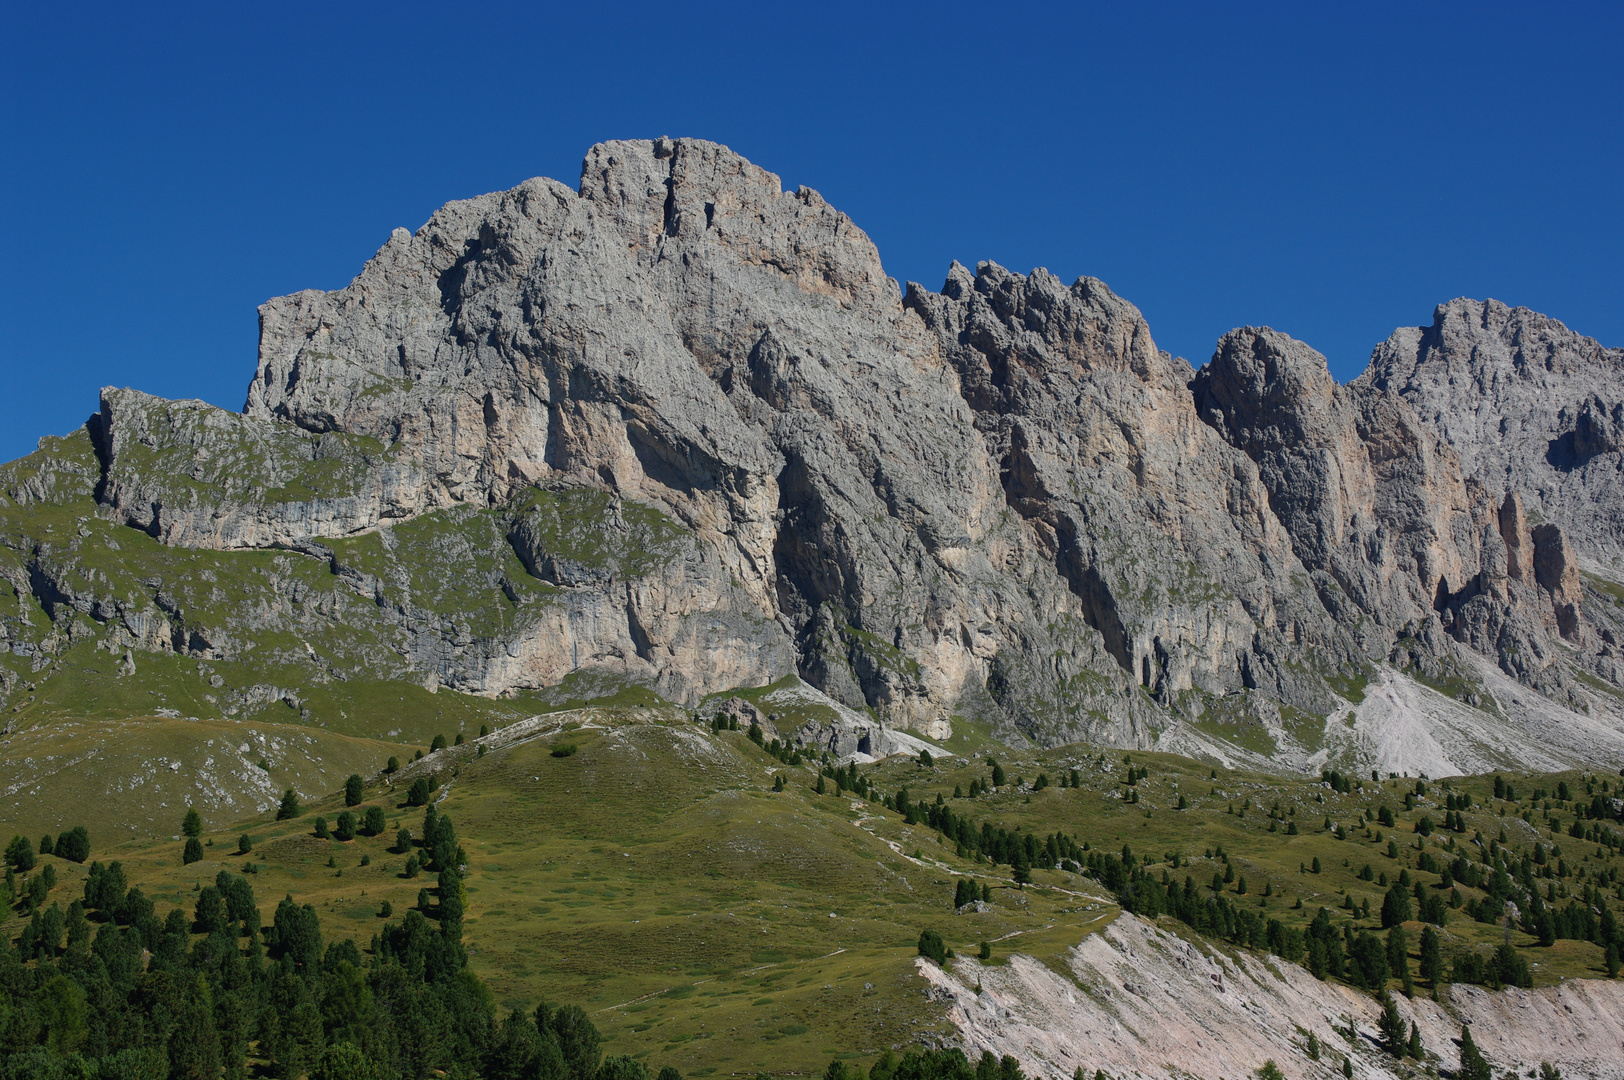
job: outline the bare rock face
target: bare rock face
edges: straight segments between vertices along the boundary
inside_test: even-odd
[[[390,667],[482,694],[553,687],[576,675],[634,680],[684,703],[796,675],[841,706],[940,737],[956,715],[990,719],[1006,737],[1151,746],[1167,727],[1213,714],[1330,714],[1384,660],[1441,672],[1466,647],[1559,701],[1574,703],[1564,648],[1607,679],[1624,618],[1611,619],[1577,570],[1582,559],[1605,559],[1624,523],[1615,479],[1621,430],[1616,355],[1528,312],[1450,304],[1432,331],[1395,334],[1359,383],[1336,387],[1318,353],[1267,328],[1231,332],[1202,371],[1157,349],[1142,314],[1099,281],[954,264],[940,292],[889,280],[867,235],[810,189],[784,192],[778,178],[712,142],[664,140],[602,143],[588,153],[577,190],[546,179],[446,206],[414,234],[398,229],[346,289],[283,296],[262,306],[259,361],[242,414],[110,388],[87,431],[102,469],[94,494],[105,513],[172,546],[221,549],[289,548],[323,561],[349,591],[324,617],[370,620]],[[312,634],[310,606],[275,599],[265,625]],[[85,480],[34,471],[10,497],[26,500]],[[1484,425],[1496,407],[1521,425],[1496,443]],[[1483,389],[1455,400],[1448,379],[1470,374]]]
[[[1384,634],[1406,641],[1393,654],[1435,651],[1444,634],[1497,661],[1504,671],[1564,701],[1573,695],[1548,636],[1556,634],[1578,645],[1584,642],[1577,563],[1561,529],[1548,523],[1530,530],[1516,493],[1499,500],[1465,472],[1455,450],[1424,422],[1406,399],[1367,380],[1337,387],[1322,355],[1276,331],[1246,327],[1226,335],[1190,385],[1203,418],[1256,461],[1274,509],[1292,537],[1294,550],[1307,568],[1328,576],[1356,610]]]
[[[1400,328],[1374,351],[1369,367],[1356,384],[1398,393],[1456,451],[1465,473],[1496,499],[1515,491],[1546,521],[1561,526],[1580,556],[1624,574],[1624,440],[1624,350],[1604,347],[1542,314],[1493,301],[1458,299],[1437,307],[1431,327]]]
[[[1025,277],[984,263],[974,276],[956,264],[940,295],[911,284],[906,302],[938,336],[944,354],[958,372],[989,458],[997,461],[1005,502],[1023,523],[1036,557],[1056,570],[1071,594],[1065,599],[1098,634],[1111,660],[1165,705],[1192,688],[1215,696],[1259,685],[1305,709],[1329,705],[1323,686],[1293,677],[1284,661],[1302,645],[1313,645],[1331,668],[1358,655],[1357,647],[1303,585],[1307,576],[1274,512],[1255,465],[1198,420],[1189,391],[1190,365],[1157,350],[1138,310],[1092,278],[1068,287],[1042,270]]]

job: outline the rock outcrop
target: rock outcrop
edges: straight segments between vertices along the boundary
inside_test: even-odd
[[[575,189],[547,179],[445,206],[414,234],[398,229],[346,289],[283,296],[262,306],[259,361],[242,414],[110,388],[90,425],[99,511],[176,549],[300,551],[343,585],[320,611],[277,595],[255,601],[266,633],[315,633],[313,619],[364,620],[377,638],[353,663],[490,695],[550,688],[573,676],[634,681],[690,705],[721,691],[799,677],[840,705],[897,726],[943,734],[956,715],[990,720],[1008,737],[1150,746],[1167,727],[1252,716],[1331,716],[1384,663],[1448,684],[1469,648],[1566,709],[1596,704],[1571,667],[1614,681],[1621,608],[1578,573],[1585,560],[1608,560],[1624,511],[1614,476],[1624,416],[1617,355],[1527,312],[1455,302],[1430,332],[1397,332],[1357,384],[1337,387],[1314,350],[1266,328],[1231,332],[1202,371],[1156,348],[1142,314],[1099,282],[953,265],[940,292],[890,280],[869,237],[809,188],[785,193],[776,177],[712,142],[663,139],[594,146]],[[161,618],[117,647],[193,649],[194,634],[219,658],[244,648],[158,586],[149,587]],[[84,612],[121,610],[93,574],[58,588]],[[11,498],[24,501],[85,479],[22,469]],[[1497,444],[1485,426],[1497,411],[1521,426]]]
[[[1624,429],[1624,349],[1606,348],[1543,314],[1493,301],[1462,299],[1438,306],[1431,326],[1399,328],[1374,351],[1369,368],[1356,383],[1401,395],[1458,455],[1465,475],[1479,482],[1493,499],[1517,493],[1547,522],[1560,526],[1582,556],[1624,574],[1624,470],[1620,434]]]

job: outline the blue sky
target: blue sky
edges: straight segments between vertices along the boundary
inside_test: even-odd
[[[1270,324],[1316,346],[1345,381],[1395,326],[1428,323],[1435,304],[1463,294],[1537,308],[1610,345],[1624,345],[1624,4],[1324,4],[387,4],[39,5],[0,0],[0,461],[29,452],[40,434],[68,432],[92,412],[104,383],[240,408],[255,359],[256,306],[274,294],[343,286],[396,225],[415,229],[441,204],[546,174],[574,184],[585,149],[600,139],[689,135],[724,142],[786,181],[815,187],[874,237],[892,276],[939,287],[950,259],[1097,276],[1144,310],[1159,345],[1201,364],[1222,332],[1241,324]]]

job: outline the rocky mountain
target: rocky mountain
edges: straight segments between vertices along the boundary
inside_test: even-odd
[[[1490,760],[1536,742],[1574,759],[1624,760],[1624,671],[1617,665],[1624,578],[1624,357],[1527,310],[1461,300],[1439,308],[1432,328],[1395,331],[1357,382],[1337,386],[1318,352],[1266,327],[1232,331],[1201,370],[1157,348],[1141,313],[1099,281],[953,265],[940,292],[889,280],[869,237],[810,188],[784,192],[778,178],[712,142],[663,139],[604,143],[588,152],[577,189],[546,179],[444,207],[415,234],[399,228],[346,289],[281,297],[261,307],[259,360],[242,414],[110,388],[84,431],[5,468],[6,566],[19,606],[0,623],[12,657],[0,680],[15,700],[76,645],[240,667],[221,707],[271,695],[300,709],[310,686],[379,678],[490,696],[557,693],[562,685],[645,686],[680,704],[795,676],[837,704],[938,739],[967,719],[1044,745],[1086,739],[1127,746],[1167,745],[1301,768],[1339,756],[1407,765],[1344,739],[1373,679],[1408,678],[1497,724],[1493,751],[1455,747],[1443,768]],[[1490,689],[1497,678],[1533,691],[1529,696]]]

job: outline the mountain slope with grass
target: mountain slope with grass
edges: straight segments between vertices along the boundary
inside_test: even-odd
[[[1591,774],[1499,775],[1438,782],[1345,776],[1306,780],[1081,744],[1034,752],[960,734],[955,744],[860,765],[658,704],[569,709],[517,721],[364,778],[352,806],[342,792],[303,802],[293,817],[259,816],[201,829],[196,861],[185,861],[180,805],[171,809],[174,838],[131,841],[92,830],[92,862],[116,862],[161,919],[172,906],[191,919],[201,893],[223,870],[250,883],[265,922],[283,895],[314,908],[326,943],[353,941],[367,958],[410,911],[436,912],[439,892],[424,842],[426,812],[454,825],[461,863],[461,933],[470,968],[488,984],[497,1013],[546,1001],[581,1005],[603,1036],[605,1050],[692,1075],[821,1072],[833,1057],[868,1068],[886,1052],[923,1044],[1013,1054],[1031,1075],[1164,1073],[1173,1018],[1200,1009],[1202,1031],[1232,1049],[1210,1076],[1241,1076],[1306,1037],[1282,1027],[1269,1051],[1229,994],[1265,995],[1306,1030],[1373,1023],[1374,993],[1412,991],[1432,1060],[1453,1061],[1447,1027],[1470,1019],[1497,1062],[1517,1060],[1524,1005],[1500,983],[1528,982],[1538,1003],[1588,995],[1562,1035],[1542,1016],[1539,1051],[1576,1075],[1613,1076],[1582,1051],[1602,1036],[1618,985],[1555,991],[1566,980],[1607,978],[1624,884],[1617,780]],[[88,865],[45,855],[56,881],[38,906],[26,899],[28,873],[7,933],[31,940],[27,913],[82,897]],[[1394,888],[1405,901],[1403,974],[1390,956],[1383,911]],[[1404,1073],[1362,1034],[1334,1053],[1352,1054],[1362,1069]],[[340,814],[381,811],[376,834],[335,839]],[[920,957],[922,931],[935,932],[955,955],[941,966]],[[1336,961],[1313,943],[1322,907],[1336,930]],[[1497,950],[1508,939],[1522,966],[1500,973]],[[1424,934],[1437,934],[1441,969],[1426,968]],[[1174,910],[1164,885],[1195,898],[1196,910]],[[1379,943],[1380,972],[1361,951],[1365,936]],[[1156,978],[1158,962],[1180,969],[1181,985]],[[1504,899],[1520,906],[1508,932]]]

